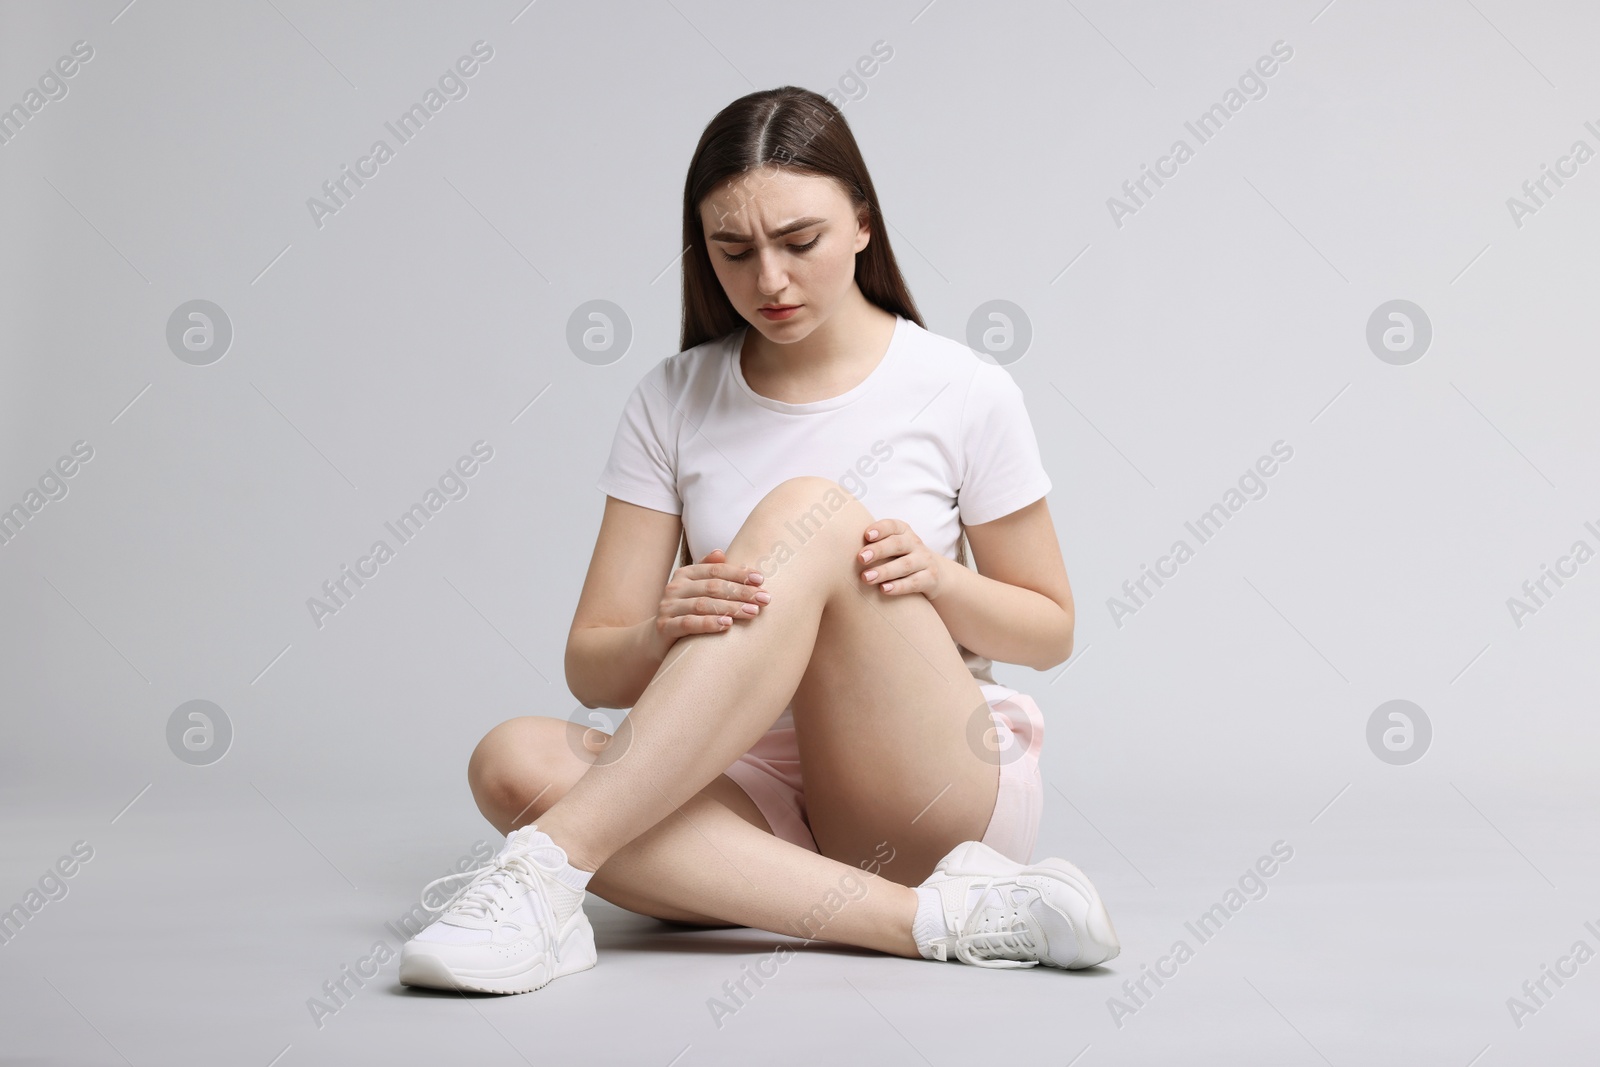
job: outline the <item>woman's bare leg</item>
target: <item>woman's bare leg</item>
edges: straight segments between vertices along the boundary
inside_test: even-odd
[[[760,566],[774,600],[758,615],[726,632],[679,639],[627,719],[590,769],[538,821],[583,870],[597,871],[626,846],[696,796],[769,727],[792,696],[803,759],[808,745],[826,760],[837,744],[810,745],[805,719],[817,714],[817,699],[802,699],[801,683],[812,677],[807,693],[835,693],[850,676],[869,683],[836,714],[891,718],[914,729],[900,740],[912,757],[896,761],[899,777],[868,774],[875,812],[859,812],[901,858],[892,877],[914,885],[953,844],[981,836],[993,810],[998,782],[994,758],[967,747],[967,719],[987,706],[929,601],[920,595],[888,597],[861,579],[854,555],[872,513],[826,478],[800,478],[782,483],[761,501],[727,549],[728,559]],[[752,856],[775,856],[773,869],[737,868],[739,881],[759,895],[783,894],[788,886],[833,884],[873,855],[872,842],[835,831],[823,851],[848,862],[843,865],[791,845],[773,852],[763,839]],[[824,617],[849,624],[857,644],[843,653],[851,666],[812,660]],[[751,923],[732,917],[721,890],[690,873],[683,887],[694,894],[676,904],[770,929],[770,918]],[[892,920],[900,945],[907,945],[913,898],[903,897],[879,917]],[[875,941],[842,934],[833,938],[876,947]]]
[[[684,805],[612,855],[591,878],[589,890],[622,908],[668,920],[709,925],[736,925],[849,944],[917,959],[919,954],[909,932],[917,901],[908,887],[870,875],[872,856],[868,854],[869,870],[824,858],[773,836],[758,808],[735,782],[721,774]],[[539,819],[586,771],[598,753],[585,747],[583,727],[556,718],[522,717],[502,723],[482,739],[469,764],[469,780],[481,811],[502,834]],[[592,744],[605,736],[594,730],[586,735]]]
[[[849,655],[860,674],[878,679],[871,693],[840,713],[877,714],[874,705],[886,690],[897,689],[896,703],[935,701],[933,727],[951,725],[946,747],[963,744],[963,713],[984,701],[931,604],[919,594],[890,598],[860,578],[854,552],[872,513],[829,479],[804,477],[783,481],[760,501],[725,551],[729,561],[756,565],[774,599],[756,616],[720,633],[691,635],[677,640],[640,698],[588,772],[540,820],[539,827],[567,852],[572,865],[591,872],[710,783],[771,726],[807,676],[824,613],[854,618],[860,645]],[[984,767],[969,749],[964,759],[919,775],[917,796],[894,798],[897,808],[928,805],[942,788],[955,795],[940,798],[938,820],[959,812],[961,825],[982,831],[995,803],[998,779],[993,762]],[[796,704],[796,728],[803,761],[808,732]],[[838,671],[838,665],[820,664],[818,671]]]

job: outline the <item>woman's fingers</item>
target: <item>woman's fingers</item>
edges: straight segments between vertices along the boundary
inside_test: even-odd
[[[728,616],[686,614],[672,618],[666,625],[668,634],[674,641],[680,637],[703,633],[711,633],[725,631],[732,626]]]
[[[749,617],[759,614],[760,605],[734,600],[726,600],[710,596],[688,596],[668,604],[668,613],[674,617],[700,616],[714,618],[721,616],[738,617]]]

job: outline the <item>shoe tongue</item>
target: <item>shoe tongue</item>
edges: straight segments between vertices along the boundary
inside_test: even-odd
[[[992,887],[986,887],[980,884],[972,886],[968,889],[966,907],[967,914],[971,914],[973,910],[984,906],[987,902],[991,902],[997,890]]]
[[[979,921],[986,926],[995,925],[997,920],[1009,915],[1027,896],[1026,891],[1004,884],[986,887],[980,884],[968,888],[967,911],[969,916],[975,908],[984,912]]]
[[[1001,884],[986,889],[981,885],[974,885],[968,889],[967,902],[967,914],[971,917],[976,909],[976,921],[970,929],[972,933],[1003,933],[1019,929],[1022,924],[1017,921],[1020,917],[1016,913],[1027,908],[1029,893],[1020,887]],[[1037,909],[1028,909],[1037,918]]]
[[[514,830],[507,834],[502,850],[515,847],[527,847],[533,843],[532,839],[536,836],[548,840],[548,836],[537,829],[535,824],[528,824]]]
[[[548,869],[557,869],[567,862],[567,855],[550,837],[533,824],[511,831],[497,858],[502,858],[513,852],[523,852],[539,865]]]
[[[496,896],[506,899],[514,897],[514,888],[508,881],[508,871],[496,870],[483,875],[470,887],[464,887],[440,920],[450,924],[472,928],[485,928],[492,923],[490,911],[486,906],[486,900]]]
[[[551,840],[550,834],[538,829],[531,823],[519,830],[512,830],[506,840],[506,848],[522,848],[535,863],[554,870],[566,863],[566,849]]]

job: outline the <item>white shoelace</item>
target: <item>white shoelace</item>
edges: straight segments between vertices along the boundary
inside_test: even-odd
[[[1025,910],[1031,898],[1018,905],[1009,891],[994,888],[995,878],[991,878],[983,886],[977,901],[957,934],[941,939],[943,943],[953,948],[957,957],[965,963],[994,968],[1025,968],[1039,965],[1031,917]],[[985,905],[990,891],[995,892],[1001,903],[1000,911],[987,923],[981,921],[986,912]],[[1003,958],[1011,955],[1027,955],[1035,958],[1024,960]],[[1025,889],[1030,898],[1037,894]],[[979,929],[986,924],[991,929]]]
[[[421,902],[424,907],[433,910],[427,899],[430,890],[441,884],[465,878],[470,879],[443,908],[439,919],[449,919],[457,925],[486,929],[498,918],[497,913],[512,902],[518,884],[527,887],[539,901],[531,909],[553,960],[559,961],[559,941],[554,926],[555,914],[545,882],[554,880],[550,871],[529,858],[527,849],[513,846],[482,867],[443,876],[429,883],[422,889]]]

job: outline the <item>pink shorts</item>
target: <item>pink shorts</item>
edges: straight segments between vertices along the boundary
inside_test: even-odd
[[[999,752],[999,786],[995,809],[981,840],[1009,858],[1026,864],[1031,861],[1043,807],[1042,780],[1039,763],[1044,723],[1042,713],[1032,698],[1002,685],[979,683],[994,725],[993,733],[984,733],[981,743]],[[799,754],[792,725],[771,729],[725,771],[752,799],[777,837],[818,852],[807,817]]]

